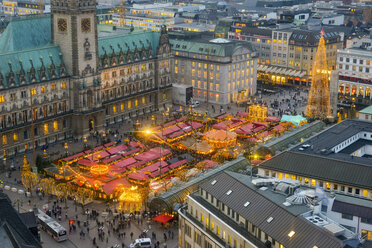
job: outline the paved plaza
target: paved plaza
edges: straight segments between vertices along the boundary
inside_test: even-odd
[[[81,206],[76,206],[73,200],[68,200],[68,206],[67,211],[64,207],[65,203],[57,202],[56,197],[52,198],[49,203],[46,196],[42,199],[34,193],[32,197],[27,197],[23,194],[19,194],[10,190],[4,190],[9,196],[15,208],[22,212],[26,212],[35,207],[42,209],[47,205],[50,210],[54,204],[62,206],[61,220],[59,221],[68,231],[68,219],[80,220],[80,226],[76,225],[76,231],[72,230],[68,241],[58,243],[42,230],[41,235],[43,247],[121,247],[123,246],[128,247],[139,235],[145,231],[150,238],[154,232],[159,242],[161,247],[177,247],[178,235],[176,220],[169,228],[164,228],[161,224],[151,221],[132,219],[130,226],[120,229],[119,233],[115,232],[111,224],[115,214],[110,214],[104,218],[100,215],[104,212],[113,211],[116,206],[109,206],[103,202],[95,201],[84,207],[90,211],[94,210],[99,213],[98,219],[94,220],[89,218],[84,214]],[[159,114],[143,116],[121,123],[113,125],[106,129],[106,137],[99,136],[93,137],[87,137],[87,143],[84,143],[83,139],[72,139],[54,144],[49,144],[47,152],[52,160],[56,160],[68,154],[74,154],[84,150],[84,146],[89,146],[94,147],[103,142],[103,139],[114,141],[119,139],[123,141],[139,122],[141,127],[149,126],[155,124],[159,124],[165,118]],[[259,94],[251,100],[255,103],[260,103],[268,106],[268,115],[279,117],[284,114],[302,114],[305,110],[307,102],[307,90],[296,89],[286,90],[281,89],[275,93],[265,93]],[[15,157],[8,158],[5,167],[5,172],[0,175],[5,185],[19,189],[24,189],[21,180],[20,172],[23,162],[23,154],[20,154]],[[196,110],[200,112],[208,112],[213,116],[219,115],[223,112],[228,112],[235,115],[238,112],[247,112],[247,105],[240,106],[236,104],[231,104],[226,110],[217,105],[209,104],[209,109],[207,109],[206,103],[202,103]],[[98,227],[97,222],[103,223],[103,231],[106,234],[102,242],[98,237]],[[13,164],[15,169],[9,178],[9,167]],[[32,153],[26,153],[28,161],[32,161]],[[169,111],[172,115],[180,106],[174,106],[174,109]],[[37,154],[43,154],[41,147],[35,150]],[[87,220],[90,222],[86,227],[83,223]],[[68,148],[65,149],[64,143],[68,142]],[[131,233],[133,233],[133,239],[129,238]],[[167,237],[167,240],[164,239],[164,233]],[[126,235],[123,237],[124,231]]]

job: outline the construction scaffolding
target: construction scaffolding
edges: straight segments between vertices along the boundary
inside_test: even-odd
[[[312,73],[312,80],[310,92],[307,107],[305,113],[307,117],[318,119],[325,119],[331,116],[330,93],[330,73],[328,69],[327,62],[325,42],[323,35],[324,32],[322,30],[322,35],[319,41],[318,49],[317,51]]]

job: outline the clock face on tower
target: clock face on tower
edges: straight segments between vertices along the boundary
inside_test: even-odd
[[[58,31],[61,32],[66,32],[67,30],[67,20],[63,18],[58,18],[57,23],[58,27]]]
[[[83,32],[90,32],[91,30],[91,25],[90,18],[83,18],[81,21],[81,28]]]

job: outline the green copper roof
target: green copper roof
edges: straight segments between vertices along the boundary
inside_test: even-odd
[[[130,60],[133,61],[135,60],[135,51],[140,52],[144,50],[146,55],[145,59],[149,58],[149,53],[151,50],[151,56],[156,58],[156,53],[159,42],[160,34],[159,32],[149,31],[143,31],[139,32],[135,32],[131,33],[112,36],[106,36],[98,39],[98,47],[100,59],[100,63],[101,67],[105,67],[103,59],[107,58],[109,60],[114,56],[118,58],[121,51],[125,58],[124,63],[129,63],[128,59],[128,50],[130,53]],[[144,59],[139,53],[139,60]],[[112,66],[111,60],[107,66]],[[115,64],[119,64],[118,59]]]
[[[0,89],[15,87],[25,84],[49,80],[56,78],[67,76],[67,72],[62,60],[61,52],[59,46],[51,45],[34,49],[25,50],[0,54]]]
[[[192,41],[182,40],[178,40],[172,39],[170,40],[171,46],[173,51],[187,52],[199,54],[215,56],[224,57],[228,57],[233,55],[238,48],[244,47],[252,51],[252,48],[249,43],[245,42],[235,41],[230,41],[225,39],[216,39],[209,41],[198,41],[190,40]]]
[[[362,109],[362,110],[359,111],[359,113],[368,114],[372,114],[372,105],[371,105],[367,107]]]
[[[0,53],[4,53],[14,51],[19,51],[21,50],[44,46],[51,44],[51,19],[49,15],[46,15],[41,17],[39,16],[20,17],[12,20],[7,27],[3,33],[0,37]]]

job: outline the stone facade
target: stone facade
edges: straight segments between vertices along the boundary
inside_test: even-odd
[[[35,147],[71,137],[79,138],[104,129],[108,125],[130,119],[152,112],[164,109],[171,101],[171,69],[172,59],[166,27],[163,27],[160,33],[151,31],[135,31],[122,34],[102,37],[98,36],[96,16],[96,1],[67,1],[52,1],[52,16],[36,17],[29,17],[30,19],[18,20],[16,24],[9,24],[10,28],[22,28],[24,22],[35,27],[35,30],[25,30],[23,35],[35,42],[22,45],[22,37],[16,37],[12,31],[5,31],[0,44],[18,44],[14,51],[7,52],[0,50],[0,109],[2,109],[0,117],[0,146],[1,152],[0,157],[12,155],[32,148],[32,125],[35,136]],[[51,31],[43,30],[49,24]],[[39,22],[44,25],[37,29]],[[46,32],[38,34],[34,32]]]

